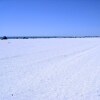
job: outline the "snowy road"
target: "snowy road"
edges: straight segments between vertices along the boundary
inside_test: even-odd
[[[73,38],[67,39],[69,38],[65,39],[38,39],[8,40],[0,40],[0,100],[100,100],[100,38]]]

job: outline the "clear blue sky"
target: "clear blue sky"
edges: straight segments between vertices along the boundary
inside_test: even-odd
[[[100,35],[100,0],[0,0],[0,36],[5,36],[3,35],[12,36],[20,36],[24,35],[28,36],[32,35],[33,36],[51,36],[58,35],[56,36],[79,35]]]

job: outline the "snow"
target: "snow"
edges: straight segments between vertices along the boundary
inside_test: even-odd
[[[63,39],[16,39],[0,40],[0,100],[100,100],[100,38],[67,38]]]

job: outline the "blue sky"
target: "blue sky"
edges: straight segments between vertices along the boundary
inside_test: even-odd
[[[0,0],[0,36],[5,36],[3,35],[12,36],[31,36],[29,35],[36,36],[72,36],[79,35],[77,36],[90,35],[100,35],[100,0]]]

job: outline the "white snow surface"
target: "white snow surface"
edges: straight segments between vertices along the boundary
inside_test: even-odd
[[[0,100],[100,100],[100,38],[67,38],[63,39],[17,39],[0,40]]]

